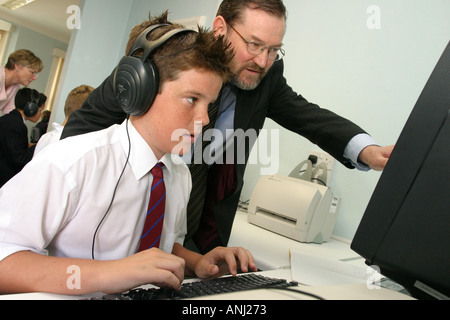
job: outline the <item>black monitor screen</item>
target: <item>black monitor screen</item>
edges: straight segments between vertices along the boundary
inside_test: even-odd
[[[364,214],[351,245],[352,249],[366,259],[367,264],[376,265],[383,275],[404,286],[414,297],[444,299],[450,298],[450,114],[450,50],[449,43],[437,64],[411,113],[409,118],[401,133],[388,163],[380,178]]]

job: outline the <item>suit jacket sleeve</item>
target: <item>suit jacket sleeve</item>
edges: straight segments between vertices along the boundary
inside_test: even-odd
[[[61,139],[76,135],[104,129],[114,124],[119,124],[123,122],[127,115],[122,109],[121,106],[116,103],[113,85],[114,75],[114,70],[109,77],[105,79],[103,83],[90,94],[80,109],[72,113],[62,132]]]
[[[303,136],[329,153],[337,160],[349,168],[354,168],[348,159],[343,156],[345,148],[350,140],[359,133],[367,133],[354,123],[326,109],[322,108],[315,104],[309,102],[303,97],[295,92],[287,83],[283,75],[283,62],[281,61],[273,65],[273,81],[270,81],[270,86],[274,88],[269,105],[267,116],[285,128]]]

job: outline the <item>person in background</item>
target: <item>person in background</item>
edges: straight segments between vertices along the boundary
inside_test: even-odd
[[[21,49],[12,53],[8,58],[6,65],[0,68],[0,114],[7,114],[15,108],[14,102],[14,98],[21,86],[28,87],[32,82],[36,80],[38,74],[42,71],[44,67],[41,59],[35,56],[33,52],[25,49]]]
[[[30,144],[28,138],[28,129],[25,123],[26,120],[36,123],[39,119],[44,105],[39,104],[40,95],[38,91],[28,88],[22,88],[17,93],[15,97],[15,104],[16,108],[6,115],[0,117],[0,187],[2,186],[18,173],[33,157],[35,144]]]
[[[47,132],[48,124],[50,119],[51,113],[49,110],[43,110],[41,114],[41,116],[40,120],[31,130],[30,142],[35,144],[38,142],[42,135],[43,135]],[[45,109],[45,105],[47,98],[44,94],[40,93],[40,105],[42,105]]]
[[[62,132],[64,126],[68,120],[70,115],[76,110],[80,108],[86,99],[89,95],[94,89],[93,87],[86,85],[81,85],[71,90],[66,99],[64,110],[65,118],[62,125],[55,122],[52,124],[53,130],[50,131],[41,136],[36,146],[35,150],[34,155],[38,154],[42,149],[52,143],[60,140],[60,136]]]

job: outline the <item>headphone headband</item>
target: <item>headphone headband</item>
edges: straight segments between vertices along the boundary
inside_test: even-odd
[[[168,26],[168,24],[160,24],[158,25],[153,25],[146,28],[136,39],[129,51],[127,55],[129,56],[133,56],[136,51],[140,49],[146,48],[147,49],[143,51],[148,51],[148,49],[152,49],[151,48],[150,44],[154,41],[149,41],[147,38],[149,33],[150,33],[154,30],[164,26]]]

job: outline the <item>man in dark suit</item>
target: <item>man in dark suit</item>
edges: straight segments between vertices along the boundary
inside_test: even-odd
[[[234,76],[222,90],[216,128],[223,131],[229,129],[259,132],[267,116],[284,127],[303,136],[319,146],[347,167],[364,166],[379,170],[383,169],[393,148],[377,146],[364,130],[348,120],[309,102],[290,88],[283,75],[282,42],[286,27],[286,10],[281,0],[223,0],[213,24],[213,28],[218,35],[224,35],[235,50],[235,57],[230,68]],[[194,241],[200,252],[207,252],[216,246],[227,245],[243,184],[244,173],[251,147],[245,148],[245,142],[232,144],[232,158],[227,155],[214,155],[220,160],[208,167],[206,185],[200,186],[202,179],[197,179],[193,168],[193,189],[188,210],[188,237]],[[111,124],[123,121],[125,115],[114,100],[113,74],[88,98],[84,106],[70,119],[63,132],[63,137],[103,128]],[[193,198],[198,186],[201,190],[199,200]],[[345,154],[348,149],[357,150],[353,155]],[[201,209],[200,216],[196,216],[195,209]],[[231,141],[220,141],[219,144],[226,144]],[[197,167],[191,163],[191,168]]]

